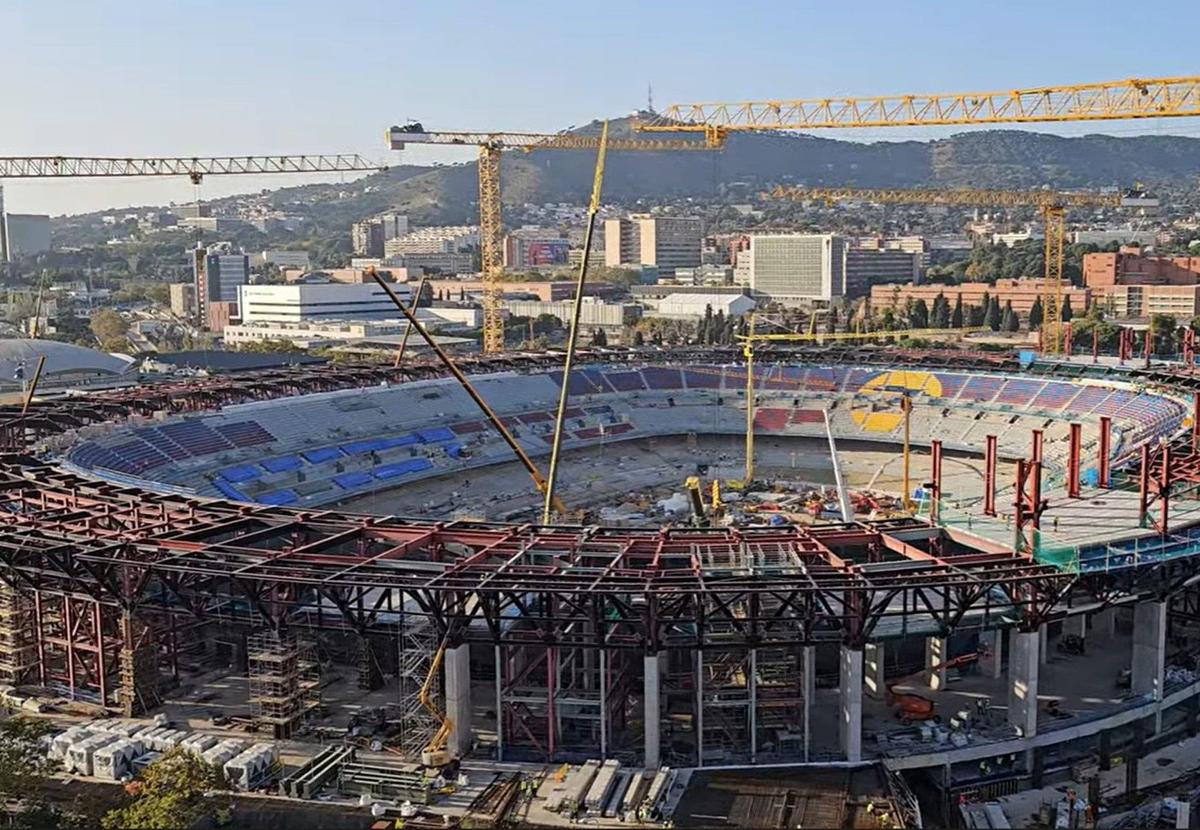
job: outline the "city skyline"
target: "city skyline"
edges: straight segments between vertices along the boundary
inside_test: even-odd
[[[715,3],[614,4],[592,17],[550,2],[526,2],[502,8],[455,2],[392,11],[354,0],[339,7],[346,25],[331,26],[326,7],[309,0],[284,5],[273,0],[246,7],[228,2],[132,5],[101,9],[77,1],[53,8],[20,1],[0,9],[0,29],[9,35],[0,63],[4,77],[21,79],[7,91],[0,155],[195,155],[357,152],[386,164],[469,161],[471,150],[418,148],[390,154],[382,136],[388,126],[411,118],[441,129],[518,129],[554,131],[602,117],[617,117],[646,106],[649,84],[657,106],[679,101],[986,90],[1186,74],[1190,69],[1169,53],[1092,48],[1114,36],[1110,16],[1095,3],[1009,4],[1007,20],[997,20],[986,10],[939,4],[945,12],[932,28],[932,15],[880,3],[851,25],[842,12],[822,4],[753,3],[733,17]],[[58,214],[207,198],[339,177],[213,178],[197,189],[185,181],[10,182],[6,183],[13,210]],[[1200,135],[1200,118],[1162,121],[1041,125],[1033,129],[1063,135],[1090,133]],[[856,140],[928,140],[962,129],[822,130],[823,137]],[[1200,20],[1197,9],[1181,2],[1159,6],[1182,25]],[[1018,24],[1023,32],[994,54],[979,45]]]

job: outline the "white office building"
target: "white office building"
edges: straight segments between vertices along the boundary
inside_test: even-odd
[[[245,285],[241,287],[239,304],[242,324],[265,323],[292,323],[327,320],[354,321],[395,319],[402,316],[385,291],[375,283],[348,284],[329,282],[297,282],[283,285]],[[398,284],[392,287],[404,303],[409,303],[410,291],[408,285]]]
[[[841,236],[829,234],[756,234],[750,237],[750,286],[755,293],[769,300],[786,304],[795,303],[827,302],[845,294],[845,241]],[[739,265],[743,258],[739,254]]]
[[[610,267],[627,267],[656,266],[661,277],[672,277],[676,268],[695,268],[701,264],[702,222],[698,217],[664,216],[645,214],[634,214],[628,217],[605,220],[604,228],[605,264]]]

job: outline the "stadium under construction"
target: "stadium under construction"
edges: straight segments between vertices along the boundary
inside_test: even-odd
[[[133,715],[158,711],[191,675],[229,664],[251,719],[280,738],[301,735],[322,717],[322,674],[337,666],[361,691],[398,706],[397,748],[417,758],[440,730],[451,755],[544,763],[606,757],[649,768],[882,760],[891,771],[924,770],[943,792],[1007,793],[1094,754],[1103,766],[1200,729],[1200,674],[1195,671],[1200,606],[1193,389],[1200,379],[1180,364],[1133,367],[944,351],[774,348],[755,365],[754,433],[819,448],[827,439],[895,448],[908,427],[912,444],[933,450],[916,459],[919,505],[912,516],[726,526],[617,527],[358,515],[334,507],[373,491],[425,482],[454,491],[472,471],[512,462],[512,453],[455,382],[432,363],[385,367],[315,367],[161,383],[47,400],[3,411],[0,674],[4,683]],[[733,351],[587,353],[568,382],[568,451],[702,435],[738,435],[746,423],[746,366]],[[472,382],[531,456],[545,455],[562,372],[552,357],[510,355],[461,361]],[[942,480],[943,457],[975,464],[949,488]],[[912,425],[897,410],[898,396],[909,402]],[[562,490],[583,504],[585,490]]]

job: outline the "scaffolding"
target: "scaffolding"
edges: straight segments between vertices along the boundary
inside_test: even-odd
[[[127,610],[121,614],[121,645],[118,657],[118,670],[119,684],[117,692],[118,701],[126,717],[130,717],[153,710],[161,704],[160,679],[158,668],[158,649],[152,628],[137,619]]]
[[[496,646],[497,680],[498,741],[502,758],[547,760],[612,756],[614,748],[626,744],[626,708],[632,692],[628,651],[596,646],[602,640],[592,620],[580,620],[571,624],[565,634],[573,641],[591,644],[579,647],[543,645],[535,622],[513,621],[531,639],[530,645]]]
[[[0,682],[14,686],[22,685],[28,681],[31,673],[38,665],[36,621],[33,602],[30,596],[21,594],[6,583],[0,583]]]
[[[267,631],[250,636],[247,641],[247,652],[249,683],[249,701],[254,722],[271,726],[275,739],[287,739],[298,732],[306,716],[320,704],[319,685],[319,666],[315,643],[298,637],[290,631]]]
[[[780,616],[785,611],[776,595],[748,595],[722,608],[709,609],[706,647],[693,655],[692,711],[691,738],[695,742],[693,762],[699,764],[795,759],[802,755],[805,743],[803,676],[799,654],[788,648],[746,647],[745,631],[750,620]],[[801,566],[793,551],[782,545],[744,544],[735,548],[695,545],[691,554],[706,574],[747,577],[793,571]],[[676,711],[687,709],[687,679],[676,672],[672,700]]]
[[[399,734],[399,747],[406,757],[417,759],[436,733],[440,725],[420,700],[421,690],[430,672],[431,665],[438,648],[440,639],[433,625],[424,616],[406,613],[402,615],[398,635],[398,654],[399,708],[402,729]],[[432,680],[431,697],[440,701],[442,695],[441,672]]]

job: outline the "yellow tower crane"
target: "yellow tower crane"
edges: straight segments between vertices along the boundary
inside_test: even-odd
[[[728,133],[847,128],[862,128],[1062,122],[1200,116],[1200,75],[1040,87],[1002,91],[754,101],[671,104],[651,122],[635,125],[635,129],[647,132],[702,132],[708,144],[722,146]]]
[[[500,161],[502,150],[511,149],[529,152],[540,150],[599,150],[601,137],[567,132],[550,134],[519,132],[428,131],[418,122],[403,126],[393,126],[388,133],[390,148],[400,150],[411,144],[478,146],[479,222],[481,265],[484,285],[483,298],[484,319],[483,334],[483,352],[496,353],[504,349],[504,331],[500,303],[503,262],[501,208]],[[701,141],[689,139],[609,138],[606,143],[608,152],[711,151],[715,148]]]
[[[1089,207],[1156,206],[1158,201],[1139,193],[1061,192],[1042,190],[936,189],[888,189],[776,187],[768,196],[796,201],[822,200],[828,203],[841,200],[855,200],[868,202],[991,207],[1035,207],[1041,214],[1044,225],[1044,254],[1042,348],[1045,353],[1056,354],[1061,350],[1062,330],[1063,265],[1066,209],[1074,207]]]
[[[382,171],[388,168],[353,154],[320,154],[315,155],[192,157],[88,157],[66,156],[0,157],[0,179],[17,178],[67,178],[88,177],[99,178],[152,176],[157,177],[185,176],[198,185],[206,175],[247,175]]]

